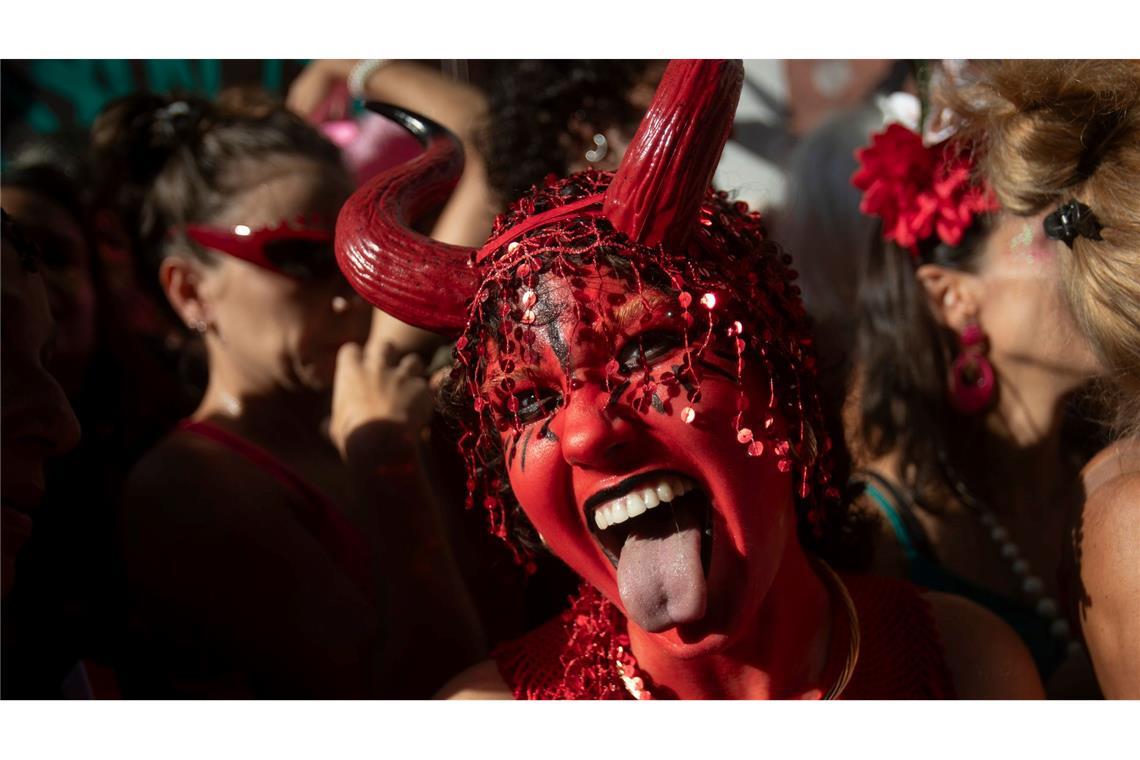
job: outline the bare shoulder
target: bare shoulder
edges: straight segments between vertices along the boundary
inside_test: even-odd
[[[1140,698],[1140,471],[1114,476],[1090,494],[1083,510],[1080,528],[1079,569],[1083,592],[1081,625],[1103,694],[1109,697]]]
[[[485,660],[463,671],[442,687],[436,695],[436,699],[461,700],[486,700],[513,699],[513,693],[502,677],[495,662],[491,660]]]
[[[1140,607],[1140,540],[1140,470],[1119,475],[1105,482],[1088,496],[1082,511],[1079,529],[1079,560],[1081,580],[1092,603],[1086,605],[1085,614],[1126,612],[1120,607]]]
[[[1140,496],[1140,469],[1135,462],[1114,457],[1111,471],[1106,474],[1102,471],[1095,487],[1091,487],[1081,512],[1078,530],[1078,552],[1081,580],[1092,603],[1086,603],[1085,615],[1121,611],[1120,604],[1130,607],[1140,606]]]
[[[967,599],[947,594],[928,592],[923,595],[930,605],[932,616],[942,642],[946,664],[959,697],[963,699],[1040,699],[1045,695],[1033,661],[1023,642],[1009,626],[994,614]]]
[[[1137,549],[1135,539],[1140,533],[1140,469],[1120,473],[1102,482],[1088,494],[1081,516],[1082,547],[1091,547],[1106,544]]]
[[[1112,443],[1092,458],[1084,467],[1081,474],[1085,489],[1090,496],[1096,493],[1103,486],[1120,477],[1140,472],[1140,438],[1130,437]]]

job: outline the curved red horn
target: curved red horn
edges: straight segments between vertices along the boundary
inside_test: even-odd
[[[743,64],[739,61],[709,60],[677,60],[668,64],[651,104],[606,194],[604,214],[616,227],[636,241],[649,246],[664,245],[682,247],[696,222],[697,214],[730,133],[743,81]]]
[[[467,301],[476,293],[479,282],[476,270],[469,265],[473,249],[442,243],[416,232],[409,225],[445,202],[463,171],[463,147],[448,130],[424,117],[386,104],[368,103],[370,109],[400,123],[423,143],[425,152],[413,160],[377,175],[355,191],[341,210],[336,225],[335,251],[339,266],[353,288],[371,304],[405,322],[430,331],[451,335],[461,333],[466,321]]]

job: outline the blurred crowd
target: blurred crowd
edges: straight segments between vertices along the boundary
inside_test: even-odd
[[[180,91],[136,92],[107,102],[84,133],[5,137],[3,177],[3,697],[8,698],[429,698],[462,672],[475,674],[450,691],[469,696],[487,684],[480,662],[571,608],[583,572],[539,525],[530,526],[521,555],[478,504],[454,407],[464,360],[453,339],[375,308],[343,274],[334,254],[338,214],[354,192],[435,150],[409,122],[425,118],[463,149],[460,179],[408,214],[419,235],[466,250],[478,247],[552,187],[555,178],[619,170],[666,68],[666,61],[483,61],[473,68],[399,60],[314,60],[288,82],[284,99],[256,87],[228,88],[215,97]],[[958,696],[1140,697],[1140,213],[1140,67],[1128,62],[793,62],[783,102],[764,87],[772,67],[748,62],[735,126],[713,182],[729,204],[747,202],[791,264],[810,324],[822,419],[836,450],[837,495],[853,516],[842,572],[897,578],[971,606],[933,608]],[[990,195],[910,212],[882,196],[922,182],[916,170],[948,136],[981,148],[963,174],[984,176]],[[960,675],[955,659],[972,662],[991,673]],[[950,174],[933,191],[958,192]]]

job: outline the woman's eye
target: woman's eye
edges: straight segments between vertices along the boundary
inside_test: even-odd
[[[532,388],[518,392],[513,397],[519,406],[516,413],[520,422],[525,423],[533,422],[550,414],[556,409],[561,400],[561,395],[553,391]]]
[[[632,372],[644,365],[651,365],[672,353],[683,344],[682,334],[672,331],[649,331],[632,339],[624,346],[619,354],[618,359],[624,372]]]

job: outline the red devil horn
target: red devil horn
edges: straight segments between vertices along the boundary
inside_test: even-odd
[[[699,207],[707,191],[731,129],[743,81],[743,64],[739,61],[705,60],[677,60],[668,64],[653,100],[606,194],[604,214],[617,228],[636,241],[652,247],[660,244],[680,250],[695,225]]]
[[[376,307],[414,326],[448,335],[456,335],[464,329],[467,301],[475,294],[480,279],[469,263],[473,249],[437,242],[411,229],[411,225],[447,200],[463,169],[463,150],[457,139],[446,129],[424,117],[386,104],[368,103],[368,108],[401,124],[425,146],[423,155],[374,177],[354,192],[341,210],[337,221],[335,247],[339,266],[353,288]]]

